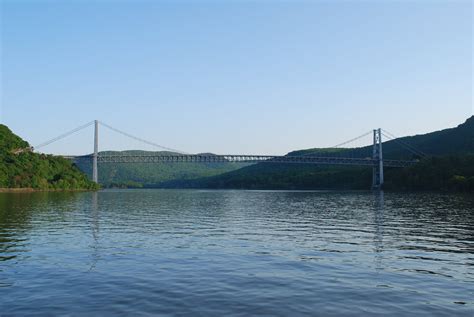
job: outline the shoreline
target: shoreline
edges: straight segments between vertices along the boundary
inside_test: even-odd
[[[92,192],[97,190],[79,189],[71,189],[67,190],[63,189],[45,189],[25,188],[0,188],[0,193],[22,193],[43,192]]]

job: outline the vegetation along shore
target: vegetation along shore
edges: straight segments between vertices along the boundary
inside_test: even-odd
[[[194,163],[185,164],[167,163],[160,164],[134,163],[104,164],[100,167],[99,180],[104,187],[134,188],[194,188],[227,189],[347,189],[367,190],[371,185],[372,171],[370,167],[360,167],[294,164],[261,163],[252,165],[229,163],[210,163],[206,164]],[[384,157],[388,159],[415,159],[419,161],[416,165],[402,169],[385,169],[385,190],[474,191],[474,115],[456,127],[420,135],[404,137],[384,142]],[[292,156],[312,155],[317,156],[334,156],[335,152],[342,157],[363,157],[371,154],[371,146],[366,147],[333,149],[317,148],[294,151],[286,154]],[[410,145],[426,155],[418,156],[399,147],[400,142]],[[78,166],[86,173],[91,174],[90,164],[84,163]],[[140,151],[143,155],[156,153]],[[171,155],[171,152],[162,152],[161,155]],[[111,152],[101,152],[107,154]]]
[[[235,163],[227,163],[192,163],[186,164],[166,163],[156,164],[138,163],[102,164],[99,175],[99,182],[105,187],[134,188],[195,188],[228,189],[370,189],[372,173],[370,167],[331,166],[308,164],[297,165],[291,164],[268,164],[264,163],[240,165]],[[474,191],[474,115],[456,127],[430,133],[391,140],[384,143],[384,156],[390,159],[415,159],[419,162],[413,166],[401,169],[386,168],[384,190]],[[90,181],[91,168],[90,163],[78,163],[77,166],[64,158],[32,152],[28,143],[14,134],[4,125],[0,125],[0,192],[10,191],[65,190],[98,190],[100,186]],[[309,155],[320,156],[329,155],[352,156],[361,157],[372,150],[368,147],[333,149],[316,148],[294,151],[286,154],[290,156]],[[400,142],[408,144],[426,155],[420,156],[404,151],[396,144]],[[172,155],[172,152],[162,152],[161,155]],[[108,154],[113,152],[101,152]]]
[[[5,125],[0,125],[0,191],[12,191],[16,192],[20,191],[25,192],[39,190],[96,190],[100,188],[98,184],[91,182],[85,174],[69,161],[63,158],[44,154],[33,153],[29,144],[25,141],[16,135]]]

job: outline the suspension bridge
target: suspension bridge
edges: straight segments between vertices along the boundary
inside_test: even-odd
[[[406,143],[399,140],[392,134],[380,128],[372,130],[357,137],[332,147],[331,149],[340,149],[344,146],[368,136],[372,134],[372,143],[369,156],[355,157],[332,155],[286,155],[282,156],[274,155],[263,155],[229,154],[224,155],[214,154],[191,154],[157,144],[135,136],[115,128],[103,122],[94,120],[36,146],[30,150],[36,150],[67,137],[90,126],[94,126],[94,148],[91,154],[71,156],[65,155],[61,156],[74,162],[87,161],[92,163],[92,180],[98,184],[99,163],[206,163],[227,163],[231,162],[242,163],[269,163],[335,165],[365,166],[372,167],[372,189],[380,189],[384,184],[384,167],[401,168],[415,164],[418,160],[404,160],[384,159],[383,154],[383,145],[382,136],[397,143],[412,153],[419,157],[425,156],[425,154]],[[131,153],[121,154],[108,154],[99,152],[99,125],[139,142],[162,149],[169,152],[150,152],[150,154],[135,154]]]

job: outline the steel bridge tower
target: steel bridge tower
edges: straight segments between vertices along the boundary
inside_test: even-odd
[[[94,120],[94,146],[93,159],[92,174],[92,178],[93,182],[98,183],[98,120]]]
[[[382,189],[384,181],[382,146],[382,131],[381,128],[373,130],[373,152],[372,154],[373,170],[372,189],[377,190]],[[98,166],[99,152],[98,148],[99,138],[99,121],[94,119],[94,150],[92,156],[92,181],[98,184]],[[176,162],[201,161],[202,157],[199,155],[188,155],[184,156],[180,158],[176,158]],[[263,156],[253,161],[268,161],[272,162],[276,161],[278,157]],[[223,157],[222,160],[226,162],[230,159],[227,157]],[[219,156],[213,156],[212,159],[216,160]],[[287,160],[288,157],[284,156]],[[367,161],[363,162],[367,164]]]
[[[378,190],[382,188],[384,181],[383,165],[382,144],[382,133],[380,128],[373,131],[373,153],[372,157],[375,163],[373,167],[373,172],[372,189],[376,189]]]

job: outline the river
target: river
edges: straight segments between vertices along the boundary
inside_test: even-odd
[[[106,190],[95,193],[0,193],[0,316],[50,315],[92,316],[145,315],[216,316],[246,316],[250,315],[289,316],[474,316],[474,198],[467,195],[322,191],[138,190]]]

